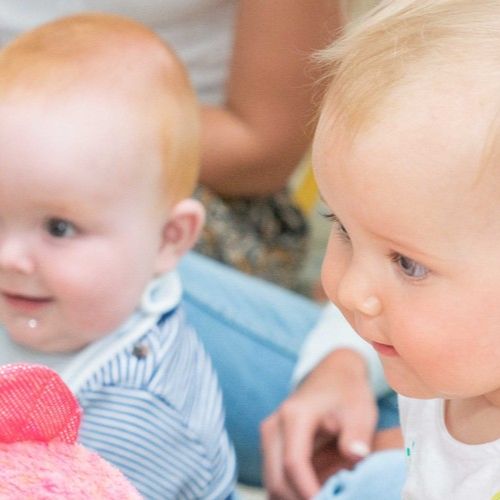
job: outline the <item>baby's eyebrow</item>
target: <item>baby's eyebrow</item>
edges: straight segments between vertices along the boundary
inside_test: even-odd
[[[378,233],[372,233],[376,237],[384,241],[388,245],[393,248],[394,251],[411,257],[417,260],[421,259],[425,260],[440,261],[445,261],[445,259],[441,259],[434,255],[419,248],[415,247],[415,245],[387,235]],[[340,219],[329,207],[323,196],[319,192],[319,201],[325,206],[325,211],[319,210],[319,213],[324,217],[341,227],[345,229],[344,225]]]
[[[417,247],[413,244],[387,237],[384,237],[385,240],[395,251],[418,261],[423,260],[427,261],[431,260],[438,260],[445,261],[445,259],[438,259],[437,256],[423,250]]]

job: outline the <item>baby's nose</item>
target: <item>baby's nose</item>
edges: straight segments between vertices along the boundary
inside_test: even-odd
[[[19,237],[0,237],[0,269],[7,271],[14,271],[19,273],[28,274],[34,271],[34,263],[30,253],[29,245]]]
[[[380,299],[376,292],[376,288],[368,275],[361,269],[355,266],[350,266],[345,272],[338,285],[337,294],[339,302],[344,308],[352,312],[359,312],[367,316],[376,316],[381,313],[382,305]]]

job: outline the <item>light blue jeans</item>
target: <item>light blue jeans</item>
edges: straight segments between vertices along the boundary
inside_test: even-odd
[[[226,426],[236,448],[241,481],[256,485],[261,484],[261,465],[259,427],[261,421],[275,410],[291,391],[290,379],[302,343],[318,319],[321,307],[306,298],[259,279],[251,277],[196,253],[190,253],[182,260],[179,269],[183,283],[185,305],[189,319],[194,326],[212,359],[220,381],[226,409]],[[397,409],[394,394],[379,401],[380,415],[379,427],[384,428],[398,425]]]

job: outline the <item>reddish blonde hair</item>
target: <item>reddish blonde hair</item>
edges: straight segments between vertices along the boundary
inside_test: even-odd
[[[89,13],[59,19],[41,26],[17,38],[0,52],[0,99],[14,99],[37,98],[53,102],[66,96],[76,96],[80,91],[91,89],[96,94],[119,96],[125,106],[135,107],[140,123],[154,127],[158,134],[158,142],[163,170],[163,181],[167,193],[174,202],[191,194],[197,181],[199,162],[199,122],[198,109],[195,96],[183,67],[172,52],[158,36],[141,24],[121,16],[93,13]]]

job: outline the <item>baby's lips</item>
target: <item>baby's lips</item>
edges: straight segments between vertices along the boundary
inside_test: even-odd
[[[58,441],[68,443],[76,443],[81,417],[81,409],[76,398],[57,373],[47,367],[40,365],[18,364],[0,365],[0,443],[10,443],[22,441],[30,441],[43,442]]]

